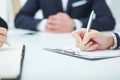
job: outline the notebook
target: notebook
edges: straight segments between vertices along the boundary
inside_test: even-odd
[[[3,80],[1,79],[10,80],[8,79],[13,80],[18,80],[18,78],[19,78],[22,71],[22,67],[23,61],[25,50],[25,45],[23,46],[18,47],[12,46],[7,47],[5,46],[4,48],[4,45],[1,49],[0,47],[0,79]]]
[[[81,58],[89,60],[95,60],[106,59],[111,58],[120,57],[120,50],[119,49],[117,50],[99,50],[90,52],[86,52],[82,51],[78,48],[73,46],[74,47],[60,48],[43,48],[46,50],[52,52],[61,54],[70,56],[74,57]]]

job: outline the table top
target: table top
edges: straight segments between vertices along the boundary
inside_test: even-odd
[[[26,51],[25,56],[22,73],[21,80],[120,80],[120,75],[119,77],[120,71],[120,58],[105,59],[103,60],[91,61],[79,58],[72,57],[64,55],[54,53],[46,51],[42,48],[47,47],[59,47],[66,46],[75,45],[75,39],[68,33],[51,33],[39,32],[35,33],[30,31],[20,30],[11,30],[8,34],[8,42],[13,45],[21,45],[25,44],[26,46]]]

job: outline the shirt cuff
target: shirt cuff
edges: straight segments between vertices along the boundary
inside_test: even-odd
[[[111,49],[115,49],[119,48],[120,44],[120,35],[117,33],[112,33],[114,41],[114,45],[111,47],[109,48]]]
[[[47,22],[47,19],[43,19],[37,26],[37,30],[44,31],[45,31],[45,27]]]
[[[80,20],[76,19],[73,19],[74,23],[74,29],[78,29],[82,28],[83,24]]]

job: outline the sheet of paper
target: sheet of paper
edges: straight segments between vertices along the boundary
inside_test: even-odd
[[[119,57],[120,57],[120,50],[100,50],[89,52],[85,52],[80,50],[80,49],[76,47],[72,47],[65,50],[71,50],[75,52],[77,54],[82,55],[80,56],[84,58],[95,59],[106,58]]]
[[[13,78],[19,77],[18,76],[20,73],[21,57],[22,59],[21,53],[22,55],[22,47],[17,47],[19,48],[13,47],[3,47],[1,48],[0,49],[0,78],[3,78],[1,79],[6,78],[10,78],[8,79]]]

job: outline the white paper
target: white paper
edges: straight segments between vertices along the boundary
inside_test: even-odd
[[[22,55],[22,47],[17,48],[15,47],[2,47],[4,48],[0,48],[0,78],[14,78],[18,77],[18,76],[20,73],[21,57],[22,59],[21,53]]]
[[[69,54],[63,53],[62,52],[60,54],[65,54],[65,55],[74,56],[74,57],[79,57],[79,58],[89,59],[89,60],[99,60],[99,59],[107,59],[108,58],[120,57],[120,50],[119,49],[118,50],[96,50],[96,51],[92,51],[92,52],[85,52],[85,51],[81,51],[80,49],[74,46],[71,46],[72,47],[56,48],[56,49],[62,49],[64,51],[64,50],[67,50],[67,51],[72,51],[72,52],[75,52],[76,55],[69,55]],[[53,50],[52,52],[54,52]],[[55,48],[54,48],[55,49]]]
[[[119,57],[120,55],[120,50],[98,50],[90,52],[81,51],[79,48],[75,47],[70,47],[72,48],[68,48],[67,50],[71,50],[75,52],[76,54],[80,54],[83,58],[88,58],[92,59],[93,57],[93,59],[102,58],[106,58],[115,57]]]

